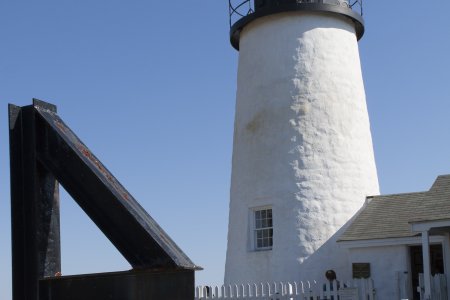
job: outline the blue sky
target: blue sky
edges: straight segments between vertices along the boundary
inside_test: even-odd
[[[206,269],[196,274],[197,283],[221,283],[223,276],[225,258],[237,60],[238,54],[228,43],[228,4],[226,0],[168,1],[148,1],[134,0],[52,1],[0,1],[0,107],[3,111],[0,124],[0,267],[0,299],[10,299],[10,214],[7,103],[29,105],[33,97],[57,104],[60,115],[66,122],[169,234],[194,262]],[[450,23],[447,13],[450,9],[450,2],[442,1],[436,5],[424,5],[430,2],[406,3],[402,1],[364,1],[366,33],[359,44],[379,177],[382,194],[427,190],[437,175],[450,173],[450,122],[448,117],[450,109]],[[62,192],[62,236],[63,274],[127,270],[129,265],[68,196]]]

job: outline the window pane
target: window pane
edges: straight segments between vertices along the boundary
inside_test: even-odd
[[[261,213],[261,218],[264,218],[265,220],[266,216],[266,210],[262,210]]]
[[[261,227],[264,228],[268,226],[268,224],[267,219],[263,219],[261,222]]]
[[[263,234],[262,231],[259,230],[255,233],[257,233],[257,237],[258,239],[262,239],[263,238]]]
[[[262,221],[259,219],[257,219],[256,222],[255,226],[256,228],[257,229],[262,227],[262,223],[261,225]]]

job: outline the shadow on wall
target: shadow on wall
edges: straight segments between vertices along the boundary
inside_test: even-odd
[[[348,250],[338,245],[337,241],[339,238],[353,221],[361,212],[365,208],[366,204],[365,202],[364,204],[353,217],[349,220],[319,248],[315,252],[300,263],[301,268],[300,275],[300,280],[315,280],[320,282],[325,280],[325,272],[330,269],[336,271],[338,280],[343,279],[348,280],[352,278],[351,268]],[[318,269],[317,266],[324,266]]]

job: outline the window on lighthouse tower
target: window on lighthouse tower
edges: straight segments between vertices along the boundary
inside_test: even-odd
[[[273,229],[272,208],[264,208],[260,209],[254,210],[254,246],[255,250],[264,250],[271,249],[273,245]]]

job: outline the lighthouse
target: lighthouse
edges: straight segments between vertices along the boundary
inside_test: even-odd
[[[350,277],[346,252],[337,245],[336,241],[347,223],[362,206],[367,196],[380,194],[357,43],[364,33],[361,2],[340,0],[260,0],[230,1],[230,43],[239,53],[229,213],[228,240],[224,283],[243,283],[306,280],[324,280],[324,272],[329,269],[335,270],[339,277]]]

